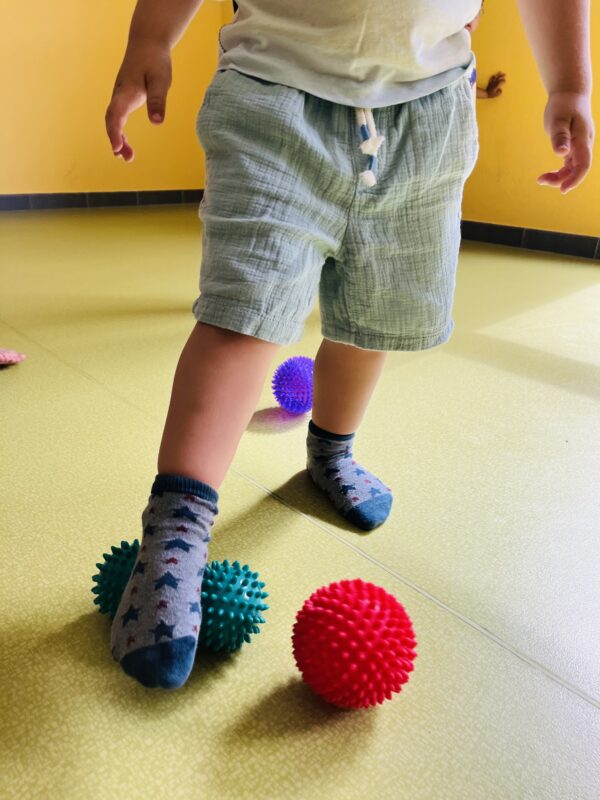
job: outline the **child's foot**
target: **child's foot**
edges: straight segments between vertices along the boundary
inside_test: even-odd
[[[307,469],[312,479],[328,496],[340,512],[348,521],[365,530],[371,530],[384,522],[389,515],[392,503],[392,495],[390,489],[371,473],[352,460],[352,444],[355,434],[339,435],[328,432],[315,425],[311,419],[307,439]]]
[[[142,515],[143,533],[141,547],[112,624],[111,635],[112,654],[126,672],[147,687],[177,688],[187,680],[194,663],[201,621],[201,583],[206,563],[210,529],[217,514],[218,493],[206,484],[188,478],[169,475],[158,475],[154,482],[148,505]]]

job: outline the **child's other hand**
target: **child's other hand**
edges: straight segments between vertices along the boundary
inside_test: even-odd
[[[575,92],[557,92],[550,94],[544,115],[544,127],[550,138],[554,152],[558,155],[564,157],[564,165],[560,170],[539,175],[538,184],[560,187],[563,194],[574,188],[582,182],[590,169],[592,160],[592,150],[595,132],[591,112],[590,96]]]
[[[506,75],[502,72],[498,72],[491,76],[486,87],[487,97],[492,98],[502,95],[502,86],[506,81]]]
[[[151,44],[128,48],[122,65],[117,76],[111,100],[105,115],[106,129],[114,154],[121,157],[127,162],[133,160],[134,152],[127,140],[123,131],[129,115],[146,102],[149,120],[158,125],[164,120],[167,94],[171,84],[172,73],[170,51],[168,47]]]

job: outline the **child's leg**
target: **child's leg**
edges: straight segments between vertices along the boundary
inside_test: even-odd
[[[237,450],[240,439],[250,420],[258,402],[269,366],[279,346],[259,339],[202,323],[197,323],[182,352],[175,375],[171,399],[158,459],[158,473],[184,475],[205,483],[218,490]]]
[[[217,513],[217,492],[255,407],[270,363],[279,345],[198,322],[181,354],[176,372],[170,406],[159,455],[158,475],[153,485],[149,502],[142,515],[143,535],[141,548],[112,625],[112,652],[125,671],[148,687],[176,688],[184,683],[193,667],[201,621],[200,592],[211,528]]]
[[[390,513],[392,498],[389,488],[352,459],[352,442],[384,366],[386,352],[360,349],[352,346],[324,339],[315,360],[314,377],[314,398],[312,419],[309,424],[307,469],[313,480],[329,497],[345,518],[362,529],[369,530],[383,523]]]
[[[382,351],[368,350],[329,340],[324,338],[315,359],[312,420],[314,424],[326,430],[340,435],[355,433],[362,420],[366,409],[383,369],[387,353]]]

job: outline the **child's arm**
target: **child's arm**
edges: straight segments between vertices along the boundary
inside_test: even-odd
[[[132,19],[125,55],[117,76],[111,101],[106,112],[106,128],[114,154],[122,156],[125,161],[132,161],[134,153],[123,132],[125,124],[130,113],[146,103],[149,119],[159,125],[164,119],[167,94],[171,83],[171,50],[183,35],[191,20],[202,4],[203,0],[138,0]]]
[[[549,96],[544,115],[544,127],[550,137],[555,154],[565,158],[565,164],[559,171],[542,174],[537,182],[561,188],[563,194],[581,183],[591,167],[594,126],[591,114],[591,101],[592,79],[590,48],[590,0],[530,0],[518,0],[526,32],[537,62],[541,77]]]

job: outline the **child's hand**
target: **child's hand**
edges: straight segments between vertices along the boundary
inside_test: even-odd
[[[489,98],[493,98],[498,96],[502,94],[502,86],[506,81],[506,75],[502,72],[498,72],[490,77],[486,89],[488,99]]]
[[[129,114],[146,103],[150,121],[159,125],[165,117],[166,98],[172,78],[170,49],[164,45],[146,44],[128,48],[122,65],[117,76],[112,97],[105,116],[106,128],[114,154],[121,157],[127,162],[133,160],[134,153],[123,132]]]
[[[592,163],[592,150],[595,132],[591,114],[590,99],[588,95],[574,92],[557,92],[550,95],[544,112],[544,128],[550,137],[554,153],[565,158],[564,165],[560,170],[543,174],[538,179],[538,183],[558,187],[565,193],[579,185],[588,173]]]

